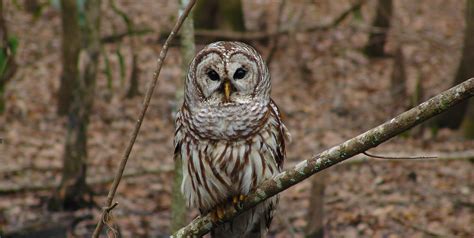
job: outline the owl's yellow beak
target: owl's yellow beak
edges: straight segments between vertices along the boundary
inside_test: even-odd
[[[230,100],[231,88],[231,84],[229,80],[225,80],[227,81],[224,81],[224,100],[225,102],[229,102]]]

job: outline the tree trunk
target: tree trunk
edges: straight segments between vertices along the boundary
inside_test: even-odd
[[[311,178],[311,191],[308,218],[307,217],[308,222],[305,233],[306,233],[306,237],[311,238],[324,238],[324,199],[325,183],[324,179],[325,175],[325,171],[321,173],[316,175]]]
[[[458,69],[453,82],[453,85],[456,85],[474,76],[474,7],[474,0],[467,0],[466,3],[465,22],[466,26],[465,28],[464,43],[461,59]],[[474,100],[470,99],[462,102],[446,111],[446,112],[434,119],[434,126],[438,128],[445,128],[458,129],[461,125],[466,114],[469,105]]]
[[[5,88],[6,84],[14,74],[16,70],[17,66],[14,58],[16,51],[17,43],[17,39],[9,37],[7,28],[6,23],[4,17],[4,11],[3,0],[0,0],[0,114],[4,113],[5,107]]]
[[[85,197],[88,191],[86,183],[87,134],[87,130],[90,114],[93,104],[100,51],[100,0],[87,0],[85,4],[85,23],[82,30],[83,34],[83,42],[84,48],[81,52],[81,65],[79,65],[80,71],[76,81],[72,82],[73,90],[73,98],[70,111],[68,115],[68,124],[63,162],[62,180],[54,199],[51,208],[73,210],[83,207],[87,204]]]
[[[61,13],[62,27],[62,58],[63,66],[60,84],[58,91],[57,113],[60,115],[67,115],[69,112],[73,98],[73,94],[74,84],[78,79],[79,74],[78,67],[79,53],[81,49],[81,33],[79,23],[78,8],[75,0],[61,0],[61,5],[62,9]]]
[[[404,62],[404,58],[401,46],[399,46],[396,50],[394,57],[393,69],[391,77],[390,86],[390,91],[392,99],[395,105],[401,105],[405,107],[407,102],[403,100],[406,98],[406,72]]]
[[[191,61],[195,54],[195,46],[194,31],[193,16],[192,11],[183,23],[180,35],[180,50],[182,61],[181,69],[182,75],[182,79],[180,82],[176,95],[176,105],[181,105],[183,98],[184,81]],[[182,160],[179,155],[175,159],[174,175],[172,191],[172,198],[173,196],[171,212],[172,216],[171,225],[171,230],[173,233],[178,230],[186,224],[186,202],[181,192],[182,172]],[[180,11],[181,13],[188,4],[189,0],[179,0],[180,4]]]
[[[194,15],[195,17],[194,21],[196,29],[216,29],[238,31],[245,31],[244,17],[243,12],[242,4],[241,0],[229,0],[225,1],[215,0],[201,0],[197,2]]]
[[[132,55],[132,66],[130,78],[130,84],[126,94],[126,98],[132,98],[140,95],[139,86],[139,76],[140,72],[137,59],[138,59],[138,55],[136,51],[136,36],[131,33],[135,32],[135,26],[131,18],[129,18],[125,11],[122,10],[116,6],[115,1],[110,1],[112,10],[120,16],[125,23],[127,29],[127,33],[130,37],[130,48]]]
[[[132,98],[140,95],[139,86],[139,79],[140,71],[137,60],[138,56],[136,52],[135,51],[135,47],[131,47],[132,53],[132,68],[130,78],[130,83],[128,91],[126,97],[128,98]]]
[[[392,11],[393,5],[392,0],[378,0],[377,8],[376,12],[376,16],[372,25],[376,29],[370,34],[368,42],[364,50],[366,54],[370,57],[381,57],[385,56],[384,48],[385,46],[387,35],[391,22]]]

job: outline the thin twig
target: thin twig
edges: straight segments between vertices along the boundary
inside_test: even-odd
[[[436,156],[407,156],[399,157],[387,156],[383,156],[371,154],[365,151],[366,152],[361,152],[365,155],[369,157],[381,159],[397,159],[395,160],[404,159],[434,159],[438,157]]]
[[[125,150],[113,183],[111,188],[107,197],[107,201],[105,207],[110,207],[112,203],[123,173],[130,154],[134,144],[139,132],[146,112],[150,102],[155,87],[157,83],[160,72],[169,47],[169,44],[179,30],[185,19],[191,10],[197,0],[190,0],[188,5],[183,12],[176,23],[167,39],[162,48],[158,59],[156,69],[152,79],[148,86],[145,97],[141,112],[140,112],[129,142]],[[93,234],[92,238],[98,238],[104,224],[102,218],[107,216],[108,211],[104,209],[101,215],[96,228]]]
[[[105,208],[106,211],[109,212],[115,208],[118,204],[118,202],[115,202],[114,204],[109,207]]]
[[[470,97],[474,96],[474,77],[460,84],[403,113],[387,122],[339,145],[331,148],[307,160],[302,161],[294,167],[286,170],[269,180],[264,181],[256,190],[248,195],[242,206],[237,208],[230,206],[225,212],[223,222],[231,220],[236,216],[275,195],[304,180],[312,175],[376,146],[444,111],[456,104]],[[185,237],[202,236],[211,230],[214,226],[211,216],[209,214],[197,218],[192,222],[174,234],[173,237]]]

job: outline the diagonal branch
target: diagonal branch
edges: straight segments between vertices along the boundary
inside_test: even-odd
[[[160,72],[169,47],[169,44],[175,36],[178,31],[194,5],[197,0],[190,0],[183,12],[179,17],[176,23],[163,46],[160,52],[155,72],[151,81],[147,87],[145,98],[141,110],[130,139],[128,144],[124,152],[120,163],[119,168],[115,176],[112,186],[109,191],[105,207],[104,207],[97,225],[92,237],[94,238],[98,238],[104,225],[104,221],[108,214],[112,208],[112,203],[123,173],[130,154],[132,149],[141,127],[144,117],[149,105],[155,87],[157,83]]]
[[[474,77],[460,84],[401,114],[387,122],[339,145],[333,147],[298,164],[294,167],[279,174],[272,179],[264,182],[258,187],[256,191],[248,195],[242,206],[236,209],[231,206],[225,211],[224,221],[230,220],[244,211],[302,181],[310,176],[371,148],[375,147],[391,138],[440,113],[467,98],[474,96]],[[172,237],[188,237],[201,236],[207,233],[214,225],[211,220],[210,214],[205,216],[196,218],[193,222],[176,232]]]

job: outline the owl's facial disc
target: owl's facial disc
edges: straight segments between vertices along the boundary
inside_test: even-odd
[[[196,82],[205,100],[209,103],[224,103],[248,101],[251,97],[258,82],[258,66],[249,56],[241,53],[236,53],[228,55],[223,55],[216,52],[210,52],[207,54],[202,56],[199,63],[196,67],[197,78]]]
[[[226,72],[231,83],[235,88],[235,92],[231,98],[235,98],[237,100],[243,100],[252,96],[254,90],[258,83],[259,79],[258,67],[256,63],[250,58],[246,55],[241,53],[232,54],[226,64]]]
[[[208,101],[215,101],[223,96],[219,93],[224,76],[224,63],[219,53],[214,52],[210,52],[202,57],[199,63],[196,67],[196,83],[200,90],[204,99]]]

